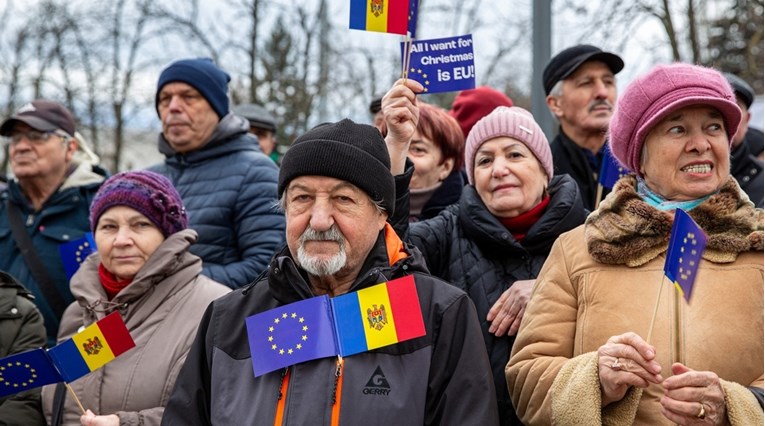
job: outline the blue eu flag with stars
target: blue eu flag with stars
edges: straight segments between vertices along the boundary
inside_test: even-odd
[[[676,288],[689,303],[698,269],[707,241],[707,237],[705,233],[685,211],[677,208],[675,215],[670,237],[668,252],[664,268],[665,275],[673,282]]]
[[[0,360],[0,397],[17,393],[49,384],[63,381],[62,377],[43,348],[39,348],[9,356]]]
[[[611,152],[607,144],[606,144],[603,154],[603,156],[598,181],[599,184],[605,188],[611,189],[621,177],[629,173],[629,170],[620,165]]]
[[[418,13],[419,0],[409,0],[409,8],[407,30],[411,38],[416,38],[416,33]]]
[[[87,232],[82,238],[61,244],[59,247],[60,256],[66,272],[68,280],[71,280],[72,276],[76,273],[80,265],[92,252],[96,251],[96,247],[93,235],[91,232]]]
[[[295,364],[320,358],[334,356],[338,353],[334,335],[334,327],[331,315],[330,299],[327,295],[299,301],[245,318],[255,377]]]

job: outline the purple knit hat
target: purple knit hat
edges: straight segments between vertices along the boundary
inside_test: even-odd
[[[467,137],[465,151],[465,165],[469,183],[474,186],[474,160],[478,149],[485,142],[498,137],[505,136],[513,138],[522,142],[530,149],[542,166],[546,173],[549,181],[553,176],[553,161],[549,143],[544,133],[529,111],[519,107],[508,107],[500,106],[477,122],[473,127]]]
[[[694,65],[676,63],[671,65],[659,65],[629,84],[624,93],[620,96],[609,126],[609,142],[612,153],[623,166],[640,175],[640,159],[644,142],[651,130],[670,113],[684,107],[692,105],[706,105],[717,109],[722,114],[726,132],[731,142],[742,116],[734,94],[724,75],[716,70]]]
[[[97,224],[100,217],[105,211],[114,206],[126,206],[136,210],[148,218],[152,223],[156,225],[165,237],[187,228],[188,224],[187,214],[180,195],[169,180],[164,176],[148,170],[122,172],[111,177],[104,182],[95,196],[90,208],[90,219],[91,229],[95,234]]]

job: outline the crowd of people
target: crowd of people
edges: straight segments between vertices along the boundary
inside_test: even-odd
[[[590,45],[574,45],[553,56],[541,76],[549,110],[560,126],[551,141],[532,115],[501,92],[486,86],[460,92],[448,111],[421,99],[422,84],[402,78],[370,103],[370,124],[345,120],[317,125],[294,140],[285,152],[276,149],[277,119],[260,104],[230,105],[227,72],[208,58],[183,59],[170,63],[158,76],[155,101],[161,126],[157,147],[166,159],[152,168],[108,175],[76,130],[76,117],[60,103],[38,98],[0,123],[13,175],[0,187],[0,357],[58,344],[116,311],[122,318],[136,346],[112,361],[70,383],[55,383],[0,398],[0,425],[408,424],[415,425],[763,424],[765,303],[763,276],[763,192],[762,137],[748,127],[755,92],[742,78],[710,68],[681,63],[656,65],[617,94],[617,76],[627,65],[618,55]],[[321,357],[254,376],[248,317],[320,296],[336,298],[404,277],[412,280],[425,334],[345,357]],[[690,265],[696,284],[688,301],[663,276],[676,211],[684,210],[706,234],[708,242],[698,265]],[[96,248],[69,278],[60,247],[90,234]],[[612,155],[626,172],[611,188],[603,187],[599,174]],[[385,308],[361,309],[371,328],[395,327]],[[9,386],[0,364],[0,387]]]

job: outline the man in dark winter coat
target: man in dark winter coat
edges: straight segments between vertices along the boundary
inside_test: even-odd
[[[43,346],[46,341],[46,333],[42,317],[32,301],[34,297],[16,279],[4,272],[0,271],[0,358]],[[0,398],[0,424],[7,426],[23,426],[46,425],[40,406],[40,388],[39,388]]]
[[[35,303],[43,316],[49,345],[55,344],[60,319],[66,307],[74,301],[64,265],[59,253],[61,244],[80,239],[90,230],[88,218],[90,204],[107,173],[101,168],[86,161],[79,161],[75,155],[78,149],[74,117],[68,109],[55,102],[39,99],[23,106],[0,125],[0,135],[5,136],[8,147],[10,166],[14,176],[4,191],[0,192],[0,270],[6,271],[20,281],[35,297]],[[29,250],[23,250],[25,240],[31,241]],[[32,254],[38,261],[30,260]]]
[[[298,137],[283,159],[279,177],[279,192],[287,223],[287,247],[273,258],[268,275],[256,284],[234,292],[213,302],[208,308],[164,414],[162,425],[246,424],[251,425],[295,424],[352,425],[494,425],[498,422],[491,374],[474,306],[464,292],[427,274],[418,250],[403,244],[386,221],[395,206],[394,179],[390,172],[390,158],[378,129],[347,120],[321,125]],[[267,310],[319,295],[338,296],[407,275],[413,278],[427,335],[344,358],[324,358],[289,366],[254,378],[245,318]]]
[[[733,138],[731,148],[731,174],[758,208],[763,206],[764,189],[763,162],[752,154],[750,145],[746,142],[751,116],[750,108],[754,100],[755,94],[751,86],[742,79],[730,73],[724,73],[726,78],[734,91],[737,103],[742,112],[742,118],[737,131]]]
[[[247,120],[230,112],[227,90],[229,75],[207,58],[178,60],[163,70],[157,83],[156,104],[163,130],[159,137],[159,149],[166,157],[165,162],[150,169],[168,177],[182,196],[189,218],[189,227],[199,232],[199,240],[190,250],[203,259],[203,274],[232,288],[244,286],[255,280],[266,267],[271,256],[284,242],[284,216],[274,208],[278,170],[275,164],[261,152],[256,137],[248,133],[250,126]]]
[[[615,75],[623,69],[624,63],[619,56],[589,45],[576,45],[560,52],[549,61],[543,72],[543,83],[548,107],[560,124],[559,133],[551,143],[551,148],[555,174],[568,174],[579,184],[586,209],[596,208],[598,180],[606,139],[606,135],[617,96],[616,80]],[[603,192],[601,200],[607,192]]]

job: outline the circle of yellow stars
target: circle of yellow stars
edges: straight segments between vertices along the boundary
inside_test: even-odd
[[[21,387],[23,388],[33,384],[37,378],[37,374],[36,369],[32,367],[27,363],[22,363],[18,361],[14,362],[9,362],[5,365],[0,365],[0,383],[5,385],[6,387],[10,387],[17,388]],[[4,379],[4,373],[7,369],[15,367],[22,367],[29,371],[29,379],[24,381],[12,383]]]
[[[428,88],[429,84],[428,75],[425,73],[423,73],[422,69],[417,69],[413,67],[409,69],[411,73],[415,73],[420,74],[420,75],[422,79],[421,81],[424,87],[424,92],[428,92]]]
[[[696,262],[693,260],[697,255],[697,249],[692,247],[691,248],[691,259],[687,268],[681,265],[679,269],[680,276],[682,280],[687,280],[692,273],[695,267]],[[689,232],[683,240],[683,243],[680,249],[681,253],[685,253],[686,249],[686,245],[689,243],[693,246],[697,245],[697,241],[694,234]],[[678,258],[678,263],[683,264],[683,258],[682,256]]]
[[[299,342],[292,347],[280,347],[274,343],[274,338],[273,334],[275,330],[275,325],[279,325],[280,323],[291,319],[297,321],[302,324],[301,331],[307,334],[302,334],[299,341],[307,341],[308,337],[307,332],[309,326],[304,324],[305,320],[304,317],[298,317],[297,313],[294,312],[288,315],[285,311],[281,316],[274,319],[274,325],[268,327],[269,334],[268,337],[268,342],[271,343],[271,350],[278,351],[279,355],[291,355],[297,351],[301,350],[303,348],[303,344]]]

